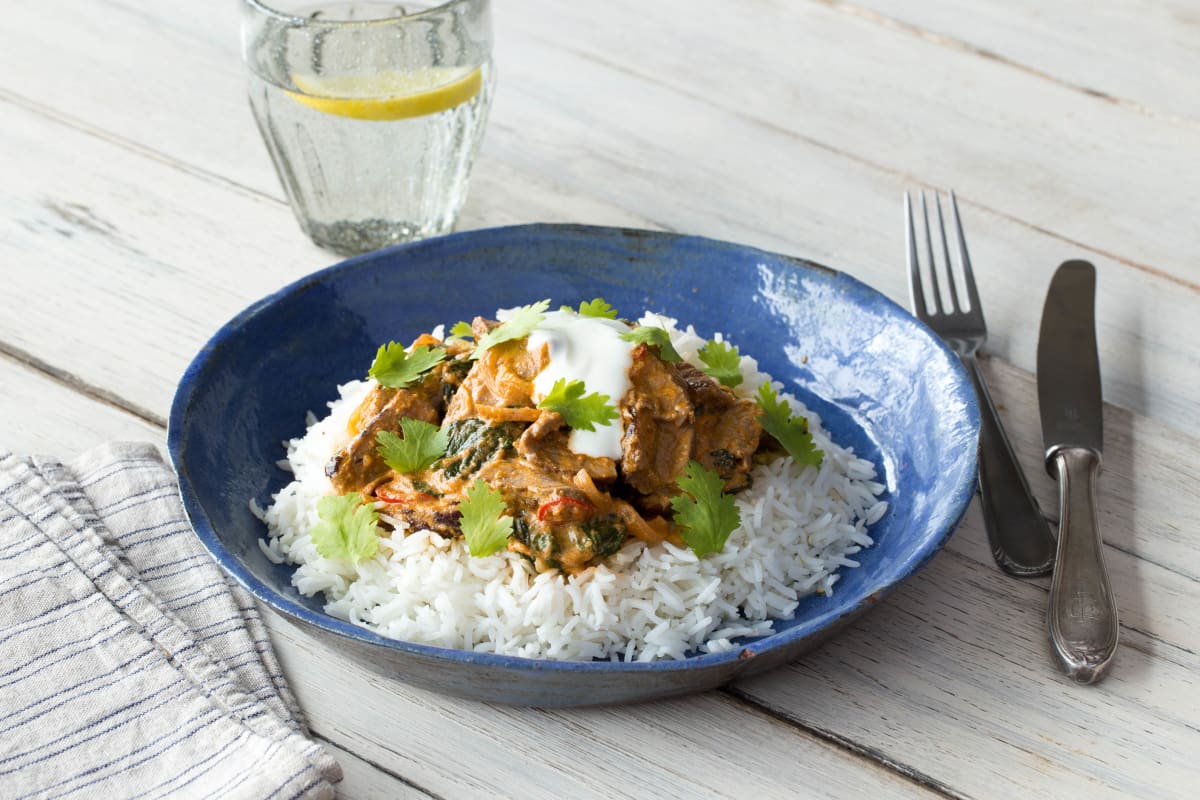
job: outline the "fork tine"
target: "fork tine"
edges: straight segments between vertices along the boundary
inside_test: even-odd
[[[945,274],[949,296],[949,311],[953,312],[959,310],[961,305],[958,295],[948,243],[940,198],[940,193],[935,192],[935,206],[943,253],[945,269]],[[964,240],[960,226],[958,239],[960,243]]]
[[[934,308],[938,314],[944,313],[941,291],[938,278],[937,263],[933,247],[928,207],[925,192],[921,191],[921,198],[925,232],[926,248],[929,258],[929,265],[930,285]]]
[[[904,195],[904,206],[906,221],[906,238],[910,296],[911,303],[919,319],[925,319],[928,315],[920,272],[912,208],[910,196],[907,190]]]
[[[971,311],[979,316],[982,321],[982,308],[978,297],[977,290],[966,242],[965,235],[960,216],[955,193],[951,190],[950,194],[956,229],[965,286]]]

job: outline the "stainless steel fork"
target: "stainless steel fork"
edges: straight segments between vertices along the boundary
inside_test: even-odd
[[[960,358],[973,382],[980,402],[981,422],[979,461],[979,486],[983,516],[993,556],[1000,567],[1010,574],[1024,577],[1048,574],[1053,568],[1056,546],[1047,522],[1031,494],[1025,476],[1018,465],[979,368],[976,354],[986,341],[987,333],[955,195],[950,194],[956,229],[962,279],[967,301],[965,308],[960,300],[950,255],[940,197],[935,193],[935,204],[947,294],[943,294],[925,194],[920,193],[932,308],[926,302],[911,201],[907,191],[904,198],[909,280],[912,307],[915,315],[937,333]]]

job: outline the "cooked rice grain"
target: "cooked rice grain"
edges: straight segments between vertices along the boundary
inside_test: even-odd
[[[260,546],[271,561],[297,564],[292,582],[306,597],[324,592],[327,612],[392,638],[452,648],[539,658],[644,661],[682,658],[693,652],[720,652],[734,647],[734,640],[771,634],[773,619],[790,618],[802,597],[813,592],[831,595],[839,570],[859,565],[852,557],[873,542],[866,528],[887,513],[874,465],[830,441],[818,418],[785,393],[794,410],[808,416],[814,440],[826,454],[820,467],[798,466],[786,457],[755,467],[753,488],[735,496],[744,522],[719,553],[700,559],[691,551],[665,543],[651,548],[633,540],[604,564],[574,576],[536,572],[522,557],[507,553],[472,559],[461,539],[448,539],[430,531],[399,531],[382,541],[377,556],[354,565],[319,556],[308,533],[318,519],[316,501],[332,491],[323,466],[345,441],[348,418],[372,386],[365,380],[342,385],[324,420],[311,417],[306,435],[287,443],[287,467],[295,476],[264,512],[251,506],[266,522],[270,535]],[[641,323],[666,326],[680,355],[692,362],[705,342],[690,326],[680,331],[673,320],[648,313]],[[745,381],[736,391],[748,398],[767,377],[752,357],[741,357]]]

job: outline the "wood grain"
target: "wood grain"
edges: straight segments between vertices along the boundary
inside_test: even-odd
[[[1044,621],[1048,580],[1016,581],[989,567],[986,537],[975,505],[941,556],[880,609],[819,654],[736,688],[746,697],[837,740],[844,740],[971,796],[1019,796],[1037,786],[1052,796],[1178,797],[1195,767],[1189,754],[1200,746],[1192,711],[1200,702],[1200,630],[1191,611],[1200,601],[1200,557],[1195,540],[1179,523],[1200,515],[1196,461],[1177,454],[1200,452],[1200,442],[1145,419],[1108,407],[1099,517],[1122,621],[1122,643],[1113,677],[1097,687],[1078,687],[1050,669]],[[1013,440],[1045,509],[1057,509],[1053,485],[1041,465],[1034,388],[1029,375],[994,361],[985,366]],[[894,702],[876,704],[881,693]]]
[[[327,740],[320,740],[343,769],[343,780],[336,786],[339,797],[363,800],[441,800],[439,795],[432,794],[406,780]]]
[[[737,685],[733,694],[763,708],[754,725],[767,725],[762,736],[795,753],[801,747],[853,774],[865,771],[844,748],[905,776],[905,792],[917,785],[945,795],[1004,796],[1047,785],[1064,796],[1087,789],[1103,796],[1150,795],[1184,785],[1187,746],[1200,745],[1188,711],[1200,700],[1194,675],[1200,667],[1200,631],[1188,609],[1198,607],[1198,576],[1185,570],[1200,562],[1185,535],[1172,542],[1174,513],[1195,515],[1196,498],[1171,507],[1164,500],[1192,466],[1175,463],[1165,453],[1180,444],[1178,433],[1111,408],[1101,524],[1118,546],[1105,548],[1123,618],[1123,642],[1112,676],[1098,687],[1077,688],[1053,671],[1044,644],[1045,581],[1014,581],[993,568],[975,506],[943,554],[858,625],[814,655],[773,674]],[[626,736],[654,751],[654,729],[663,737],[684,737],[676,759],[689,754],[722,759],[719,740],[694,738],[697,726],[738,730],[739,741],[751,741],[740,715],[718,692],[694,708],[695,698],[627,709],[539,712],[449,699],[389,681],[348,663],[272,613],[269,622],[290,678],[319,736],[364,760],[353,765],[367,788],[394,778],[377,776],[363,765],[375,763],[406,781],[397,791],[419,790],[446,797],[485,795],[535,776],[539,785],[637,795],[635,786],[613,778],[583,784],[543,762],[563,759],[564,748],[597,747],[621,774],[653,772]],[[1030,376],[992,360],[986,370],[1035,486],[1048,506],[1052,486],[1031,457]],[[56,424],[36,420],[29,430],[50,431],[37,440],[70,451],[78,423],[117,437],[128,417],[111,407],[96,415],[77,399],[78,410]],[[21,397],[45,396],[59,385],[8,362],[1,382],[22,389],[0,400],[0,419],[12,419]],[[737,776],[733,784],[701,770],[693,784],[672,773],[669,781],[695,793],[734,791],[750,778],[721,762]],[[486,763],[486,779],[444,758],[447,740]],[[521,737],[534,743],[527,759],[506,762],[493,739]],[[1149,732],[1151,741],[1179,743],[1183,748],[1156,748],[1107,731],[1106,721],[1116,715],[1127,732]],[[865,788],[882,797],[886,784],[858,776],[854,785],[837,782],[831,795]],[[1165,568],[1138,555],[1144,550],[1184,568]],[[774,729],[776,717],[800,726]],[[1200,452],[1196,441],[1182,440],[1188,452]],[[634,735],[629,725],[652,727]],[[1138,440],[1137,452],[1120,442]],[[27,438],[6,445],[22,449]]]
[[[911,780],[898,780],[894,772],[764,713],[747,713],[737,699],[718,693],[663,703],[606,709],[548,711],[502,707],[444,697],[381,678],[337,654],[268,610],[264,612],[283,665],[313,729],[331,748],[347,773],[341,791],[345,797],[508,797],[512,787],[523,786],[522,797],[574,796],[732,797],[747,788],[771,796],[788,787],[814,783],[810,796],[835,798],[865,794],[872,797],[917,798],[933,796]],[[68,457],[99,435],[99,441],[130,437],[162,442],[162,431],[119,410],[95,403],[10,360],[0,359],[0,420],[14,419],[28,397],[38,397],[36,428],[0,425],[0,444],[15,451],[46,450]],[[581,764],[604,764],[602,770],[582,769]],[[731,747],[730,737],[735,731],[739,747]]]
[[[1162,655],[1126,628],[1115,671],[1097,691],[1075,685],[1049,671],[1044,638],[1044,594],[1037,586],[1024,586],[995,571],[960,571],[952,551],[943,554],[862,624],[817,655],[738,687],[744,695],[807,726],[822,729],[922,773],[969,796],[1012,797],[1043,791],[1050,796],[1128,797],[1181,796],[1194,773],[1193,754],[1200,745],[1192,711],[1200,700],[1196,654],[1180,651]],[[874,701],[882,694],[893,700],[882,707]]]
[[[157,445],[161,453],[166,454],[165,430],[114,406],[83,396],[70,386],[0,355],[0,452],[50,455],[66,461],[94,446],[113,441],[149,441]],[[326,744],[342,766],[345,776],[339,787],[340,796],[351,798],[400,798],[404,800],[424,800],[432,797],[386,770],[348,752],[327,740]]]
[[[1062,0],[1051,4],[1029,0],[1005,0],[964,4],[947,0],[900,4],[869,0],[822,0],[850,14],[865,14],[882,24],[896,25],[911,34],[1002,62],[1114,103],[1124,104],[1150,115],[1200,123],[1200,51],[1194,44],[1200,33],[1200,12],[1193,3],[1182,1],[1113,0],[1100,4],[1079,0]]]
[[[813,258],[849,271],[901,302],[907,295],[901,262],[900,193],[911,181],[825,149],[773,124],[724,111],[652,80],[532,39],[525,60],[507,67],[513,88],[499,99],[464,227],[526,221],[572,221],[662,227],[725,238]],[[67,367],[71,354],[83,348],[89,383],[111,386],[147,414],[162,416],[177,375],[206,337],[239,309],[277,286],[336,259],[304,241],[280,200],[129,140],[82,130],[47,109],[10,101],[5,113],[14,123],[0,133],[4,153],[21,153],[6,183],[0,257],[16,262],[30,259],[46,268],[15,271],[12,296],[35,306],[54,333],[31,342],[29,331],[15,316],[0,321],[0,336],[49,363]],[[1098,333],[1106,396],[1111,402],[1183,426],[1196,415],[1200,380],[1196,352],[1179,344],[1198,297],[1170,275],[1151,274],[990,210],[987,196],[963,192],[964,214],[991,332],[989,351],[1030,370],[1042,297],[1053,268],[1066,258],[1088,255],[1099,266]],[[147,323],[173,325],[177,334],[158,343],[166,358],[129,363],[127,342],[93,334],[110,313],[146,315]],[[260,148],[247,117],[229,134],[230,172]],[[620,108],[631,95],[642,99],[623,121],[596,115],[596,108]],[[63,294],[91,319],[55,317],[54,307]],[[743,142],[734,158],[709,159],[720,139]],[[545,73],[572,76],[590,89],[581,93],[572,84],[545,80]],[[688,119],[711,119],[713,129],[688,127]],[[209,114],[228,129],[229,108]],[[112,259],[99,274],[94,267],[98,252]],[[837,193],[813,192],[814,186],[838,186]],[[779,182],[779,175],[805,176],[803,181]],[[618,166],[608,154],[626,147]],[[712,193],[711,186],[744,187]],[[181,272],[178,286],[166,275]]]
[[[995,356],[983,365],[1021,461],[1044,508],[1055,508],[1055,483],[1043,472],[1032,369],[1042,298],[1053,268],[1064,258],[1087,257],[1099,267],[1097,310],[1105,400],[1106,443],[1099,518],[1122,618],[1122,645],[1111,676],[1097,687],[1075,687],[1052,670],[1044,641],[1045,580],[1015,581],[995,570],[974,504],[945,551],[876,610],[812,657],[722,692],[638,707],[547,712],[452,700],[374,677],[272,615],[273,638],[316,731],[344,763],[346,797],[579,796],[1186,797],[1193,794],[1200,700],[1200,550],[1192,523],[1200,514],[1200,440],[1192,435],[1200,393],[1194,213],[1200,199],[1197,12],[1188,2],[1040,3],[846,0],[610,3],[602,15],[574,4],[532,0],[496,6],[499,90],[462,228],[553,220],[661,228],[743,242],[839,266],[905,303],[899,197],[906,188],[953,185],[959,192]],[[0,447],[69,456],[97,442],[131,437],[158,442],[177,378],[206,338],[246,304],[336,258],[305,242],[288,211],[245,104],[235,4],[49,0],[6,8],[0,51]]]
[[[613,71],[630,73],[688,96],[701,105],[756,122],[896,176],[959,190],[992,210],[1133,265],[1168,274],[1196,290],[1195,275],[1179,246],[1190,236],[1192,221],[1176,212],[1175,198],[1200,198],[1200,185],[1179,180],[1179,167],[1194,175],[1200,164],[1200,127],[1147,115],[970,52],[948,47],[822,3],[764,0],[732,8],[719,0],[697,0],[685,15],[666,4],[644,5],[628,0],[611,4],[612,13],[592,20],[583,8],[542,1],[538,13],[513,17],[512,22],[543,42],[584,54]],[[655,38],[665,29],[689,43],[686,48],[661,47]],[[1104,199],[1119,186],[1125,214],[1111,214]],[[590,36],[569,41],[555,31],[590,24]],[[636,137],[638,116],[625,113],[612,119]],[[681,129],[680,135],[726,135],[719,128]],[[558,70],[558,83],[575,85],[578,75]],[[617,108],[581,92],[596,108]],[[641,25],[628,27],[621,21],[636,13]],[[800,182],[804,173],[781,172]]]
[[[765,714],[748,712],[736,699],[716,692],[680,700],[611,708],[554,710],[505,707],[446,697],[382,679],[335,654],[292,625],[273,616],[270,624],[290,679],[317,732],[375,763],[386,763],[425,790],[444,797],[495,797],[520,785],[522,797],[694,797],[777,796],[795,787],[806,786],[806,796],[839,798],[864,793],[871,797],[931,797],[929,792],[864,759]]]
[[[33,370],[8,356],[0,355],[0,450],[23,454],[44,454],[66,459],[105,442],[124,440],[153,442],[165,454],[165,430],[118,408],[81,394],[70,385]]]

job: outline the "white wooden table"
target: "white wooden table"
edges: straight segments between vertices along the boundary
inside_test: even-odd
[[[853,0],[610,0],[604,4],[514,0],[496,3],[498,93],[461,229],[539,221],[624,225],[702,234],[816,259],[847,271],[904,303],[900,194],[905,188],[954,187],[959,195],[992,338],[986,373],[1042,505],[1054,506],[1054,485],[1042,469],[1033,370],[1040,308],[1053,268],[1066,257],[1088,258],[1099,268],[1098,320],[1107,416],[1099,517],[1122,617],[1122,645],[1110,677],[1096,687],[1073,686],[1049,664],[1043,622],[1047,580],[1015,581],[994,568],[975,506],[945,551],[882,606],[819,652],[782,670],[705,695],[630,707],[553,711],[487,705],[440,696],[374,677],[272,616],[276,644],[313,729],[345,766],[345,797],[1194,797],[1200,772],[1200,498],[1200,413],[1200,263],[1196,258],[1200,180],[1200,8],[1195,1]],[[0,35],[0,446],[67,457],[106,439],[164,440],[164,420],[177,379],[202,342],[231,315],[283,283],[337,259],[307,242],[294,223],[246,107],[235,2],[47,0],[5,4]]]

